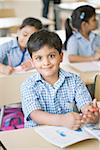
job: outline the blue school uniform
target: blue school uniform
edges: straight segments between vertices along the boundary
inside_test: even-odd
[[[100,52],[100,36],[95,34],[96,33],[91,32],[89,35],[89,40],[88,40],[82,36],[79,32],[73,32],[73,34],[69,39],[67,43],[67,49],[68,55],[72,55],[87,56],[91,56],[95,54],[96,50],[99,50]]]
[[[88,91],[87,90],[87,89],[83,83],[80,79],[80,77],[74,74],[63,71],[65,70],[60,69],[59,74],[59,78],[58,80],[53,86],[45,81],[43,79],[39,73],[35,73],[29,78],[21,85],[21,90],[22,108],[24,113],[25,119],[25,127],[32,127],[37,125],[37,123],[33,120],[30,117],[31,112],[39,109],[47,112],[53,114],[66,114],[66,113],[74,111],[75,106],[77,106],[78,110],[80,111],[81,108],[86,104],[90,103],[92,100]]]
[[[30,55],[27,49],[25,49],[22,51],[19,46],[17,39],[18,38],[11,38],[11,40],[8,40],[10,41],[4,43],[0,45],[0,63],[7,65],[9,65],[13,67],[17,67],[18,66],[23,62],[24,62],[29,59],[30,59]]]

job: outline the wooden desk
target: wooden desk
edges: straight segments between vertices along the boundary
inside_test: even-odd
[[[85,71],[87,72],[81,71],[76,69],[70,65],[69,66],[68,57],[67,51],[63,51],[64,54],[63,61],[60,66],[62,67],[60,68],[62,68],[66,71],[74,73],[80,76],[83,81],[84,81],[86,85],[91,84],[95,83],[94,82],[95,76],[100,73],[100,71]]]
[[[91,84],[95,83],[94,82],[95,76],[100,73],[100,72],[94,71],[96,72],[82,72],[77,70],[73,68],[67,64],[61,64],[61,68],[62,68],[66,71],[74,73],[78,75],[79,75],[86,85]]]
[[[8,29],[12,27],[19,26],[20,26],[22,22],[25,18],[11,17],[7,18],[0,18],[0,29]],[[44,26],[45,25],[52,25],[55,23],[51,20],[47,19],[43,17],[38,17],[38,19],[40,19]]]
[[[22,22],[25,18],[12,17],[8,17],[6,18],[0,18],[0,28],[1,32],[3,29],[5,32],[5,37],[6,35],[12,27],[19,27],[20,26]],[[39,21],[40,19],[44,26],[46,25],[50,25],[48,26],[53,25],[54,25],[54,21],[47,19],[43,17],[38,17]]]
[[[33,129],[34,128],[25,128],[27,129],[23,128],[25,129],[19,129],[10,131],[6,131],[0,132],[0,139],[1,141],[7,149],[8,150],[34,150],[32,149],[37,150],[62,150],[62,149],[55,146],[51,144],[45,140],[36,133],[35,132]],[[100,142],[96,140],[85,140],[87,141],[83,141],[75,144],[71,146],[65,148],[65,150],[92,150],[97,149],[95,150],[100,150]]]
[[[100,15],[100,6],[97,5],[99,4],[94,4],[87,2],[65,2],[67,3],[62,3],[58,5],[55,7],[56,15],[57,26],[57,30],[60,30],[61,28],[60,14],[63,10],[64,11],[66,12],[66,11],[70,13],[72,13],[73,10],[80,6],[85,5],[90,5],[98,9],[96,11],[97,15]]]

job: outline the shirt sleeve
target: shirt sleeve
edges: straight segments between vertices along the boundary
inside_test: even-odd
[[[68,55],[72,55],[70,54],[77,55],[78,53],[78,42],[76,38],[74,38],[76,37],[72,35],[69,39],[67,43],[67,49]]]
[[[76,86],[75,95],[75,101],[78,108],[79,111],[84,105],[91,103],[89,102],[92,102],[92,99],[85,85],[82,80],[81,80],[79,76],[76,76],[76,80],[75,78],[76,82]]]
[[[96,34],[94,41],[94,43],[96,47],[96,49],[100,51],[100,36]]]
[[[4,63],[3,62],[5,58],[6,57],[7,57],[8,52],[9,54],[9,44],[7,43],[3,43],[5,44],[0,45],[0,63]]]
[[[28,120],[30,119],[30,113],[35,110],[40,109],[41,109],[41,107],[38,100],[38,97],[34,89],[31,81],[29,82],[29,81],[22,84],[20,89],[21,93],[22,107],[24,114],[24,115],[27,121]]]

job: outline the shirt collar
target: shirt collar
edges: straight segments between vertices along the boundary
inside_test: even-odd
[[[59,71],[59,76],[58,83],[59,81],[59,80],[63,79],[64,80],[66,78],[68,78],[72,76],[72,74],[68,72],[67,72],[60,68]],[[40,82],[44,82],[44,81],[41,75],[37,72],[35,76],[35,82],[42,81]]]
[[[18,41],[18,37],[16,37],[15,39],[14,37],[12,44],[12,48],[18,48],[19,46]],[[20,51],[22,52],[26,51],[25,52],[28,50],[27,49],[26,47],[24,50],[24,51]],[[20,48],[18,49],[20,50]]]
[[[15,38],[11,40],[13,40],[12,44],[12,48],[14,48],[19,47],[17,37]]]
[[[83,39],[84,37],[79,33],[81,32],[77,32],[73,31],[73,33],[76,37],[78,39]],[[96,36],[95,33],[91,32],[90,31],[89,37],[90,41],[94,40],[95,36]]]

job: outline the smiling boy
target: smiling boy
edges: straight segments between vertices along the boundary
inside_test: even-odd
[[[22,106],[25,117],[25,127],[33,127],[37,125],[49,125],[64,126],[74,130],[79,128],[82,124],[87,123],[94,123],[98,121],[99,116],[98,112],[92,112],[93,108],[95,107],[96,103],[93,106],[89,104],[93,101],[92,100],[85,86],[78,76],[74,74],[67,72],[60,68],[60,64],[62,61],[63,57],[62,48],[62,44],[61,40],[57,34],[53,32],[51,32],[44,30],[39,31],[39,32],[32,34],[28,41],[27,47],[30,54],[31,55],[34,66],[37,71],[36,74],[34,74],[21,85]],[[74,108],[76,106],[79,112],[75,112]],[[83,113],[83,115],[80,115],[79,111]]]

